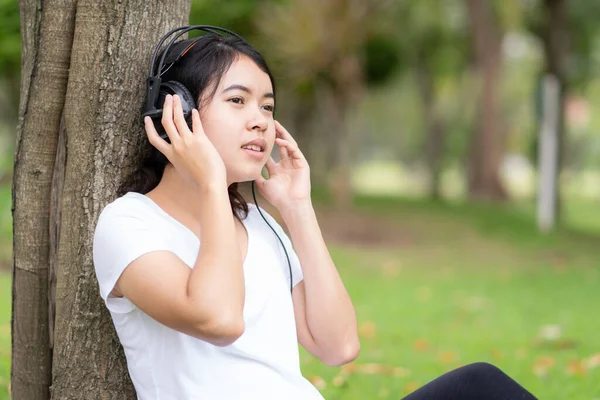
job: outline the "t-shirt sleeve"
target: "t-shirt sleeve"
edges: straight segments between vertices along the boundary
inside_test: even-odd
[[[260,210],[270,224],[275,230],[282,241],[289,257],[292,271],[292,286],[296,285],[303,280],[303,275],[300,261],[292,245],[291,241],[283,229],[275,220],[272,216],[267,213],[264,209],[260,208]],[[279,241],[275,238],[276,241],[281,254],[282,259],[284,263],[286,277],[289,274],[289,270],[286,255]]]
[[[93,262],[99,286],[101,296],[110,311],[116,313],[126,313],[135,309],[135,305],[125,298],[116,297],[110,294],[122,273],[130,263],[146,253],[159,250],[168,250],[164,239],[156,232],[149,220],[138,212],[131,212],[131,210],[113,208],[110,204],[103,211],[100,216],[95,230],[93,242]]]

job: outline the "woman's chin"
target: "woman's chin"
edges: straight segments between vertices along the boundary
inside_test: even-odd
[[[255,167],[256,168],[250,168],[244,171],[237,171],[237,173],[232,177],[232,181],[240,183],[244,182],[253,181],[261,177],[262,169],[263,168],[259,169]]]

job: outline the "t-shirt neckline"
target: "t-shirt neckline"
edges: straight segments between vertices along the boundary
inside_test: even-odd
[[[186,231],[196,239],[196,241],[200,242],[199,237],[186,226],[172,216],[163,209],[152,199],[144,194],[137,192],[128,192],[125,196],[132,196],[139,199],[147,204],[169,220],[178,226],[182,229]],[[245,264],[249,258],[250,250],[252,247],[252,241],[250,229],[250,224],[247,223],[248,217],[241,220],[243,225],[246,230],[247,236],[247,248],[245,258],[242,264]]]

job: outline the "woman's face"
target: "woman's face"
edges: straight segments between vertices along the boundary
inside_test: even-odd
[[[228,184],[253,180],[260,176],[263,167],[270,156],[275,141],[275,129],[273,116],[274,104],[273,90],[269,76],[258,67],[249,57],[240,55],[223,76],[212,99],[201,109],[201,120],[205,133],[221,156],[226,167]]]

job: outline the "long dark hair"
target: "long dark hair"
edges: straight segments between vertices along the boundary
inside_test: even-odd
[[[197,101],[199,110],[212,99],[223,76],[233,63],[242,55],[249,57],[263,71],[268,74],[275,94],[275,84],[274,79],[264,59],[260,53],[246,42],[234,36],[219,36],[212,34],[206,34],[201,38],[188,39],[184,41],[190,44],[198,40],[179,61],[167,70],[161,78],[163,82],[174,80],[184,84]],[[162,178],[168,159],[146,140],[144,146],[141,166],[125,178],[117,192],[118,196],[122,196],[128,192],[135,192],[146,194],[156,187]],[[248,206],[238,189],[237,183],[233,183],[228,188],[229,198],[233,213],[242,220],[247,216]],[[211,93],[205,93],[210,87]]]

